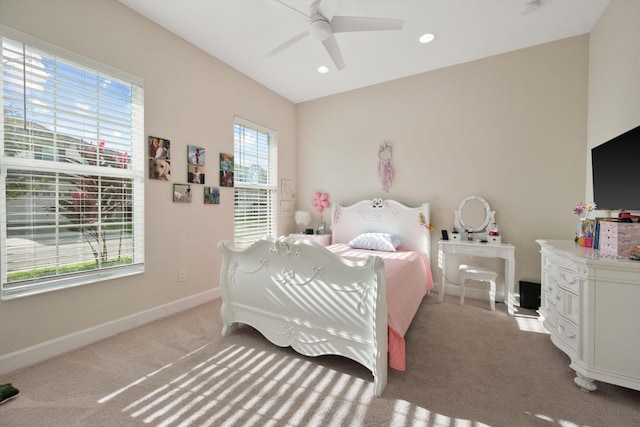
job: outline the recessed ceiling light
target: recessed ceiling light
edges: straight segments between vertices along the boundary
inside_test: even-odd
[[[435,39],[435,35],[431,33],[426,33],[419,37],[420,44],[421,43],[425,44],[434,40]]]
[[[319,66],[317,70],[318,72],[323,74],[328,73],[329,69],[327,66]]]

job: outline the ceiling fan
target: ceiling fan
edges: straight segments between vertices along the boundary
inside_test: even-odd
[[[369,31],[392,30],[401,30],[405,21],[397,19],[343,16],[334,16],[330,19],[320,12],[320,4],[323,0],[314,0],[310,5],[308,15],[296,9],[280,0],[274,0],[278,3],[294,11],[305,18],[309,23],[308,29],[288,40],[268,53],[267,56],[272,57],[310,35],[314,39],[322,43],[338,70],[344,69],[345,65],[343,57],[334,35],[335,33]]]

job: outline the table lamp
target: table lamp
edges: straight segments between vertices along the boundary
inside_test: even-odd
[[[300,229],[300,233],[303,234],[305,229],[311,222],[311,215],[309,211],[295,211],[294,218],[296,223]]]

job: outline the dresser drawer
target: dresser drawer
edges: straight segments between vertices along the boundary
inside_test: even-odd
[[[560,314],[577,324],[579,324],[579,300],[577,295],[563,290],[559,290],[557,300],[557,309]]]
[[[541,289],[542,293],[546,294],[547,298],[551,303],[555,305],[557,300],[557,296],[558,288],[556,276],[554,276],[546,272],[542,280]]]
[[[572,322],[561,316],[558,316],[557,323],[557,337],[565,343],[575,351],[577,351],[578,345],[578,329],[577,325]]]
[[[557,328],[557,321],[558,317],[556,307],[552,305],[547,305],[543,313],[544,317],[544,324],[546,328],[549,332]]]
[[[575,294],[579,294],[579,289],[580,279],[575,271],[570,270],[563,268],[559,268],[558,271],[557,282],[559,287],[570,291]]]
[[[451,253],[469,255],[480,255],[484,257],[497,258],[499,257],[498,250],[495,246],[490,245],[476,244],[471,244],[469,245],[456,245],[452,247]]]

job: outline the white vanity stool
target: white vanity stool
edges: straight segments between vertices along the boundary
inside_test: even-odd
[[[466,283],[471,280],[486,282],[490,282],[490,289],[489,293],[490,301],[491,311],[495,311],[496,280],[497,274],[495,271],[482,267],[461,264],[459,268],[461,283],[460,304],[464,306]]]

